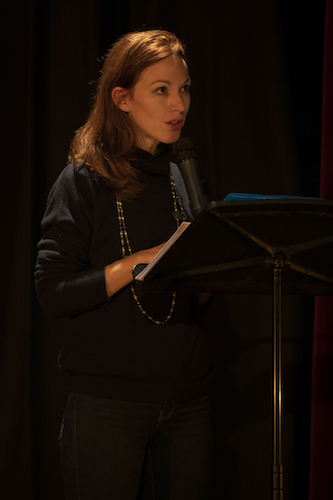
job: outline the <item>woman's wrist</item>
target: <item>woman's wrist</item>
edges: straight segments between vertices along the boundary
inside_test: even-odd
[[[133,254],[127,257],[116,261],[104,267],[105,283],[106,292],[109,298],[116,293],[121,289],[130,283],[133,279],[132,270],[135,264],[136,264],[135,259]]]

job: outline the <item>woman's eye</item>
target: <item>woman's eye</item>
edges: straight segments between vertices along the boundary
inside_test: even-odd
[[[167,93],[167,88],[165,87],[161,87],[159,88],[158,88],[156,92],[157,92],[157,93],[162,95]]]
[[[188,93],[190,92],[190,85],[184,85],[181,90],[183,91],[181,92]]]

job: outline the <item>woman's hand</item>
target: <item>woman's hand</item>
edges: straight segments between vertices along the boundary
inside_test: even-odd
[[[134,266],[138,264],[149,264],[160,250],[162,249],[165,244],[164,243],[151,248],[139,251],[125,258],[116,261],[104,267],[105,277],[105,286],[108,297],[110,297],[116,293],[125,286],[133,281],[133,276],[132,271]]]

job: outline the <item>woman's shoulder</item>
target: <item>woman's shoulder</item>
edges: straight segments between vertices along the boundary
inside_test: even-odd
[[[104,190],[108,190],[109,195],[110,192],[102,178],[98,175],[84,163],[80,162],[75,164],[71,163],[67,164],[60,173],[51,190],[51,193],[59,192],[64,196],[69,195],[80,195],[87,196],[91,195],[95,192],[99,193]]]
[[[97,174],[83,162],[80,162],[75,164],[71,163],[68,163],[59,174],[57,181],[62,182],[64,181],[69,183],[82,182],[87,182],[96,181],[98,178]]]
[[[43,226],[58,225],[60,220],[72,221],[90,224],[94,213],[97,217],[107,207],[112,204],[113,196],[111,191],[105,184],[102,179],[82,163],[78,164],[68,164],[60,173],[49,193],[46,205],[46,209],[43,220]]]

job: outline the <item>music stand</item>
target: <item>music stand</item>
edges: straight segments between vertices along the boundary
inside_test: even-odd
[[[283,477],[281,432],[282,426],[282,360],[281,301],[282,293],[290,294],[333,295],[333,202],[316,199],[288,199],[273,199],[234,201],[212,202],[203,210],[139,285],[144,291],[184,291],[213,292],[217,291],[251,293],[271,293],[273,297],[273,370],[272,374],[273,396],[273,437],[272,494],[273,500],[283,500]]]

